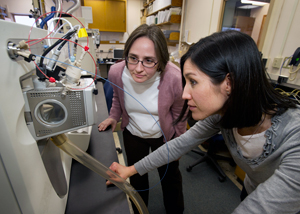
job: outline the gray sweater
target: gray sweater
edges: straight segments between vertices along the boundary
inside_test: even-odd
[[[273,214],[277,213],[279,214],[290,213],[294,214],[300,211],[300,108],[295,109],[290,109],[281,115],[277,115],[272,118],[272,126],[265,132],[266,140],[263,153],[258,158],[252,159],[244,158],[241,153],[237,150],[237,145],[233,134],[232,129],[223,129],[217,124],[221,117],[218,115],[214,115],[207,118],[205,120],[199,121],[185,133],[178,137],[168,142],[134,165],[139,174],[142,175],[152,170],[175,160],[216,134],[221,131],[227,146],[236,164],[247,173],[244,181],[245,187],[249,195],[233,212],[237,214],[251,213],[256,214],[260,213]]]

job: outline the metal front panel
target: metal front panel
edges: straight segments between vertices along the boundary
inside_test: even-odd
[[[11,60],[6,50],[8,41],[22,40],[23,39],[28,40],[30,33],[30,40],[47,37],[47,31],[11,22],[0,20],[1,33],[0,44],[1,68],[0,91],[1,104],[0,107],[0,121],[1,125],[0,134],[0,154],[3,167],[6,170],[0,169],[0,175],[5,175],[0,178],[1,195],[5,197],[0,200],[1,213],[64,213],[67,201],[67,194],[63,197],[59,197],[52,186],[44,166],[37,144],[24,120],[24,112],[26,108],[23,95],[23,88],[27,88],[25,83],[20,86],[20,82],[24,76],[31,75],[31,71],[35,69],[35,64],[31,62]],[[61,152],[61,157],[68,186],[69,184],[70,172],[72,159],[69,156]],[[35,40],[31,42],[31,50],[34,50],[34,54],[39,54],[43,53],[34,49],[40,44],[32,45],[38,41]]]
[[[59,88],[55,89],[37,90],[31,90],[26,93],[28,102],[30,108],[36,136],[39,137],[47,136],[61,131],[83,126],[86,124],[86,118],[84,104],[83,91],[68,91],[65,96],[61,93],[63,89]]]

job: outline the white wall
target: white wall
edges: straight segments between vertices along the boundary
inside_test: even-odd
[[[192,42],[190,43],[197,42],[201,38],[209,35],[214,32],[218,31],[218,24],[220,15],[221,7],[223,0],[186,0],[185,3],[184,17],[183,26],[183,33],[187,30],[189,31],[188,36],[187,42]]]
[[[141,14],[141,10],[143,6],[143,1],[139,0],[127,0],[127,33],[130,35],[132,31],[140,25],[141,21],[140,22]]]
[[[274,6],[272,14],[271,14],[269,26],[267,31],[264,45],[262,49],[263,56],[269,59],[268,67],[268,71],[272,79],[277,79],[281,69],[271,67],[275,57],[286,57],[291,56],[298,47],[300,47],[300,39],[299,41],[300,31],[299,23],[300,17],[300,0],[282,0],[280,1],[274,1]],[[300,75],[299,73],[294,81],[288,81],[288,83],[300,85]],[[281,74],[289,76],[289,70],[283,68]]]
[[[25,13],[30,14],[30,9],[33,9],[32,2],[32,0],[21,0],[23,1],[17,0],[1,0],[0,6],[6,6],[9,13]]]
[[[220,18],[223,0],[213,0],[209,1],[205,0],[186,0],[185,14],[184,21],[184,30],[189,30],[188,42],[197,42],[201,38],[209,35],[219,30],[218,26]],[[257,41],[259,34],[262,20],[264,15],[266,15],[268,11],[269,5],[266,5],[257,9],[253,9],[251,16],[256,18],[254,26],[252,38]],[[228,22],[230,27],[232,24],[232,19],[227,16],[228,20],[224,20],[225,23]],[[234,11],[235,7],[235,2],[227,2],[232,5],[231,7]],[[230,8],[229,4],[226,6]]]

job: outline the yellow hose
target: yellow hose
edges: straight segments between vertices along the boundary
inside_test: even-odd
[[[61,149],[73,158],[88,168],[100,175],[114,184],[128,195],[134,203],[141,214],[149,214],[148,210],[144,202],[138,193],[129,183],[114,172],[108,168],[91,156],[79,148],[70,141],[65,134],[61,134],[54,137],[52,137],[52,141],[55,145]]]

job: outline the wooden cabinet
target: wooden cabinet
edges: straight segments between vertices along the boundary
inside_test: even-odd
[[[120,32],[126,32],[126,7],[127,3],[126,0],[84,0],[84,6],[88,6],[92,7],[93,19],[93,23],[89,24],[89,28],[92,28],[99,29],[99,31]]]

